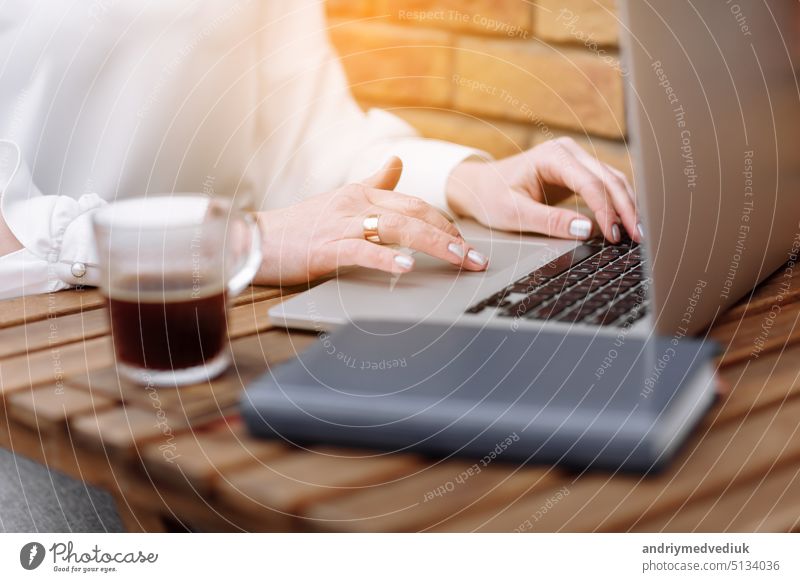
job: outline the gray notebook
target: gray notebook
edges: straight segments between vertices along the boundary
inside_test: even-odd
[[[575,468],[599,468],[643,472],[661,468],[684,440],[715,397],[713,357],[718,349],[715,344],[690,338],[668,339],[619,338],[554,332],[370,321],[352,324],[331,335],[320,336],[313,346],[290,362],[267,372],[248,387],[240,405],[245,421],[254,434],[303,444],[324,443],[394,451],[411,451],[443,457],[458,456],[493,462],[560,464]]]

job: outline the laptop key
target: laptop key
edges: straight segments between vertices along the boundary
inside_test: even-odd
[[[559,285],[547,285],[541,288],[536,290],[533,294],[539,297],[545,297],[549,299],[554,296],[564,292],[565,289],[571,289],[571,287],[562,283],[557,284]]]
[[[497,293],[485,301],[485,307],[504,307],[512,304],[506,300],[507,290],[502,291]]]
[[[623,247],[611,246],[612,247],[607,247],[601,252],[601,256],[605,257],[614,258],[619,257],[623,255],[628,253],[628,249]]]
[[[600,299],[594,297],[587,299],[583,301],[583,305],[597,309],[606,305],[609,303],[607,300]]]
[[[554,309],[555,304],[548,304],[539,307],[526,314],[526,318],[531,319],[546,320],[552,318],[560,312]],[[567,306],[563,306],[562,309]]]
[[[621,273],[627,270],[628,268],[627,266],[618,262],[614,262],[604,267],[603,270],[610,272]]]
[[[603,326],[611,325],[619,319],[619,315],[609,311],[605,311],[598,315],[597,317],[593,322]]]
[[[525,294],[527,295],[533,293],[539,286],[532,283],[521,282],[517,282],[511,286],[511,291],[517,293]]]
[[[610,286],[611,288],[619,290],[620,294],[623,293],[639,284],[639,281],[627,279],[627,275],[623,275],[623,277],[613,281]]]
[[[513,317],[521,317],[527,314],[529,311],[545,302],[547,298],[535,295],[527,297],[523,300],[509,306],[504,311],[503,315]]]
[[[577,265],[600,251],[598,247],[583,244],[577,247],[571,252],[562,255],[539,268],[530,275],[534,277],[551,279],[565,272],[573,266]]]
[[[564,293],[558,297],[558,300],[564,302],[573,303],[578,302],[586,298],[586,292],[574,291],[571,290],[566,293]]]
[[[575,286],[570,288],[570,292],[580,293],[581,295],[585,296],[590,294],[592,289],[591,282],[587,281],[584,281]]]
[[[563,314],[555,320],[566,323],[574,323],[586,315],[582,314],[579,310],[572,310]]]
[[[619,277],[620,273],[609,271],[603,270],[598,272],[593,275],[592,279],[596,280],[605,281],[610,281]]]
[[[619,292],[613,289],[613,285],[609,285],[601,290],[597,293],[592,296],[593,299],[604,300],[607,304],[616,299],[620,296]]]
[[[589,291],[590,293],[594,292],[603,287],[609,284],[609,281],[599,278],[595,278],[590,281],[590,285]],[[616,280],[610,283],[615,285]]]

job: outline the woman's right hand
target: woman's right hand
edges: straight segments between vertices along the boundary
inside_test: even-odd
[[[420,199],[393,192],[402,172],[402,162],[394,158],[375,175],[363,183],[348,185],[332,192],[315,196],[288,208],[257,213],[257,218],[262,234],[263,263],[255,280],[256,284],[287,285],[307,282],[331,273],[342,267],[359,266],[395,273],[404,273],[413,269],[414,261],[412,257],[388,246],[383,246],[364,240],[363,220],[371,215],[378,215],[378,233],[384,243],[415,249],[471,271],[481,271],[487,268],[489,260],[465,242],[454,225],[433,207]]]

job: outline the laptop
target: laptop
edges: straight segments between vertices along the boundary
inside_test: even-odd
[[[324,331],[354,320],[392,320],[516,328],[542,328],[587,334],[636,334],[680,337],[700,333],[725,310],[786,261],[800,232],[800,87],[795,69],[800,55],[800,5],[794,0],[738,0],[735,8],[717,0],[666,0],[658,2],[620,2],[622,57],[627,105],[629,146],[634,165],[634,183],[645,236],[641,246],[628,240],[614,246],[603,240],[579,242],[492,231],[470,221],[457,222],[467,240],[490,258],[490,268],[484,273],[464,272],[417,252],[415,271],[399,277],[363,269],[352,270],[270,309],[270,318],[276,325]]]

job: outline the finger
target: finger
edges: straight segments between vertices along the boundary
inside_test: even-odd
[[[415,249],[458,266],[475,271],[485,270],[488,264],[488,259],[483,255],[465,242],[462,238],[453,236],[421,220],[396,213],[387,213],[379,216],[378,223],[378,235],[384,243],[395,244]]]
[[[392,157],[386,162],[380,170],[368,178],[362,181],[363,184],[371,188],[383,190],[393,190],[397,185],[401,177],[403,169],[403,164],[401,159],[397,157]]]
[[[636,204],[636,199],[635,192],[631,183],[628,177],[625,173],[610,165],[605,166],[624,183],[629,197],[634,204]]]
[[[632,193],[632,188],[623,174],[598,160],[587,152],[573,140],[567,139],[560,142],[567,149],[581,162],[602,181],[605,188],[611,195],[616,210],[626,230],[633,239],[640,243],[637,214]]]
[[[532,231],[550,236],[569,239],[584,240],[591,238],[594,225],[589,218],[577,212],[567,209],[544,204],[520,195],[517,202],[517,210],[519,214],[520,223]]]
[[[617,185],[613,193],[617,210],[630,237],[637,242],[643,242],[639,217],[635,196],[632,187],[624,174],[611,166],[598,162],[603,169],[614,177],[614,181]]]
[[[419,198],[384,190],[372,190],[367,193],[368,199],[374,204],[386,210],[419,219],[455,237],[461,236],[457,228],[434,207],[423,200]]]
[[[583,198],[593,213],[605,237],[615,243],[621,241],[621,234],[619,228],[621,220],[615,209],[610,192],[606,187],[601,178],[592,172],[568,149],[561,144],[553,144],[558,148],[555,155],[545,156],[539,165],[539,171],[541,178],[544,182],[568,188]]]
[[[340,268],[357,266],[384,271],[390,273],[405,273],[411,271],[414,266],[414,259],[407,255],[396,251],[392,249],[362,240],[354,239],[344,239],[327,243],[319,252],[317,269],[321,272],[328,273]]]
[[[605,188],[610,194],[616,211],[630,237],[640,243],[639,236],[637,227],[638,223],[637,213],[634,202],[631,198],[625,182],[613,173],[610,167],[592,158],[587,153],[587,158],[586,162],[590,170],[594,172],[602,181]]]
[[[630,200],[631,200],[636,211],[636,217],[637,221],[635,226],[636,234],[635,240],[640,243],[644,243],[644,234],[640,212],[634,188],[626,174],[612,166],[607,166],[610,170],[622,180],[626,187]]]

